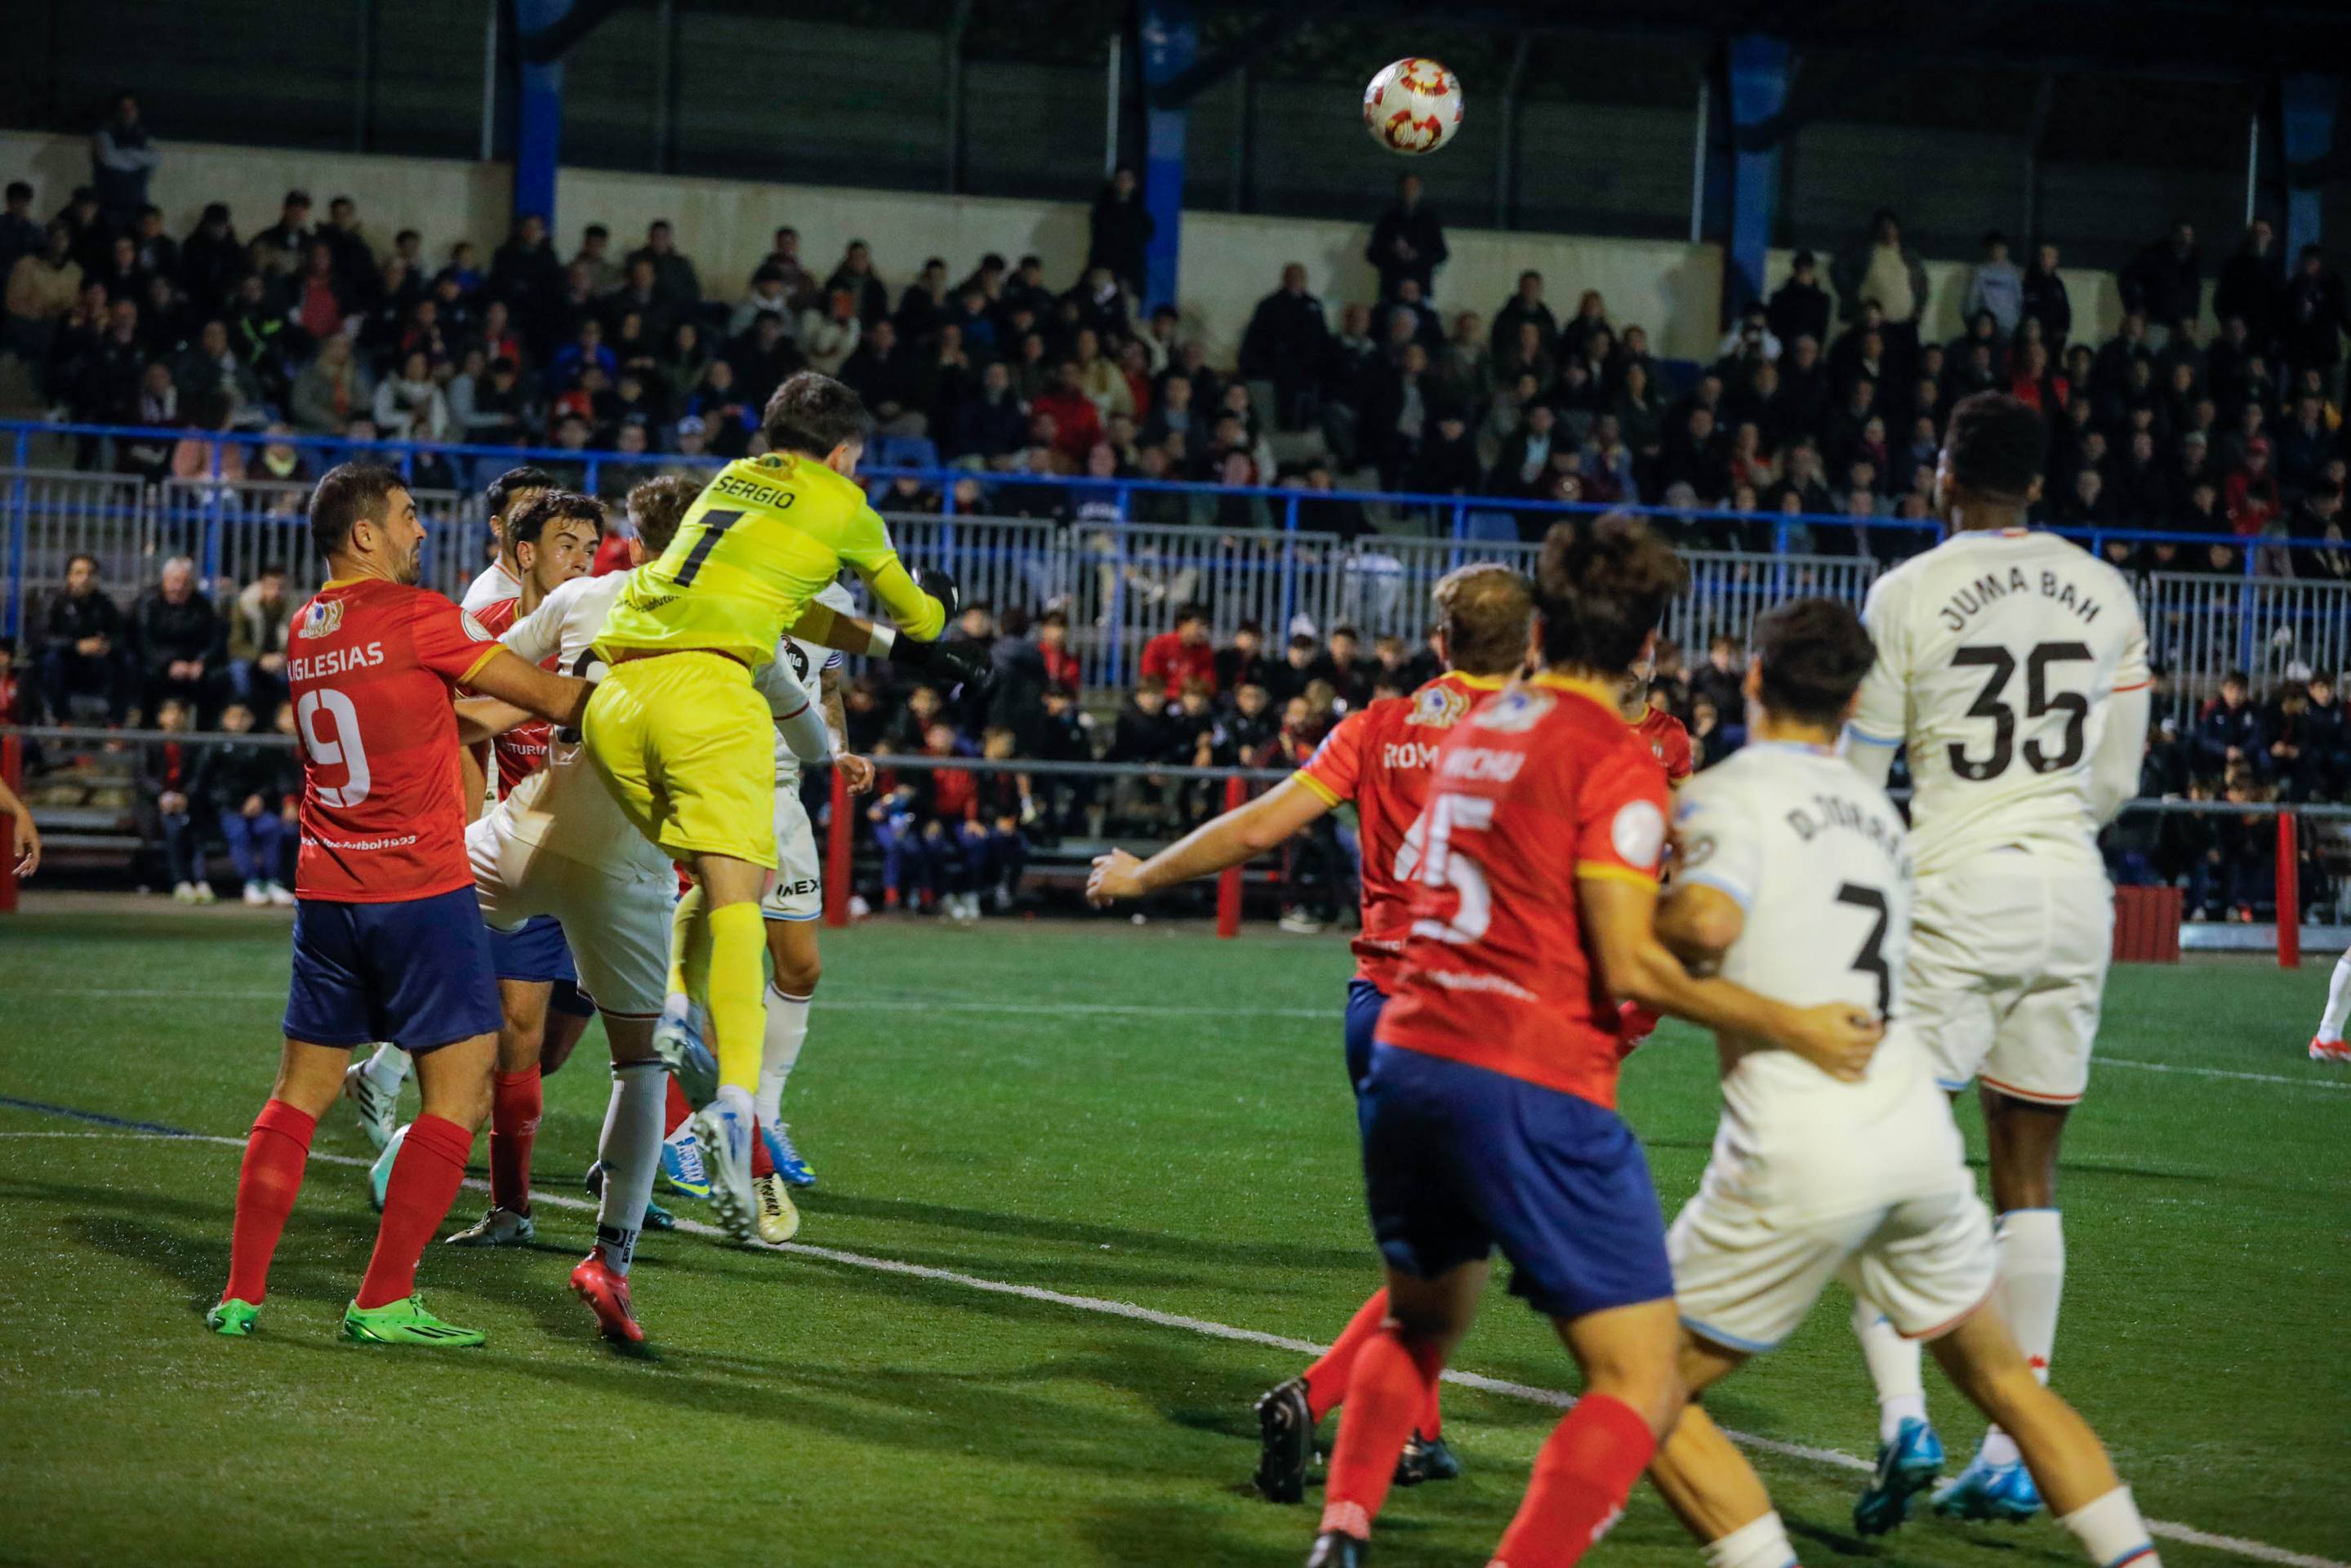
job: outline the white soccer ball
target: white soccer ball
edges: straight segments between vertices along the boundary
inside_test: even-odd
[[[1368,134],[1384,148],[1402,155],[1423,155],[1438,150],[1458,131],[1463,112],[1463,95],[1458,78],[1439,62],[1419,57],[1396,60],[1380,70],[1367,85],[1364,99],[1364,119]]]

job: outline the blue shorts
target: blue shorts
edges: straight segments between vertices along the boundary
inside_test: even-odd
[[[530,916],[523,925],[507,932],[490,927],[488,935],[496,977],[502,980],[576,985],[578,977],[573,959],[559,920],[550,915]]]
[[[354,1046],[388,1040],[414,1055],[499,1029],[502,1020],[487,933],[471,886],[434,896],[405,902],[373,904],[298,900],[293,935],[291,985],[282,1031],[293,1040],[329,1046]]]
[[[1360,1100],[1370,1068],[1376,1027],[1387,997],[1370,982],[1358,977],[1349,980],[1344,1017],[1344,1040],[1345,1060],[1350,1083]]]
[[[1361,1100],[1366,1189],[1375,1239],[1388,1264],[1416,1278],[1433,1278],[1499,1248],[1515,1270],[1510,1290],[1550,1318],[1565,1320],[1674,1295],[1664,1223],[1642,1147],[1622,1118],[1590,1101],[1491,1071],[1383,1043],[1375,1046]]]

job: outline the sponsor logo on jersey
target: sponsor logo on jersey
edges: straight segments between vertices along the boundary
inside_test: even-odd
[[[1645,867],[1654,865],[1666,839],[1667,824],[1663,812],[1650,800],[1633,800],[1620,807],[1610,826],[1611,844],[1620,857],[1630,865]]]
[[[306,612],[298,632],[300,637],[314,639],[332,635],[341,625],[345,605],[345,601],[313,600]]]
[[[461,610],[461,621],[468,637],[476,642],[491,642],[496,640],[488,630],[472,612]]]

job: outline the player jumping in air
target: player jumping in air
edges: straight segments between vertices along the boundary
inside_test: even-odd
[[[1848,760],[1882,784],[1896,747],[1906,746],[1916,787],[1911,813],[1918,889],[1905,986],[1908,1020],[1935,1061],[1938,1082],[1953,1094],[1977,1081],[1986,1128],[2004,1315],[2038,1375],[2048,1375],[2065,1265],[2055,1177],[2064,1120],[2085,1092],[2110,953],[2114,903],[2095,835],[2136,792],[2148,711],[2147,640],[2131,587],[2118,572],[2068,541],[2023,528],[2025,509],[2039,494],[2046,437],[2036,413],[2016,398],[1986,392],[1955,406],[1938,464],[1936,495],[1951,537],[1876,580],[1863,613],[1878,654],[1844,737]],[[1918,1346],[1900,1337],[1888,1312],[1863,1295],[1854,1316],[1879,1399],[1881,1428],[1877,1472],[1855,1506],[1855,1528],[1868,1535],[1893,1529],[1942,1467],[1942,1446],[1926,1418]],[[2013,1439],[1995,1425],[1971,1463],[1933,1499],[1936,1511],[1976,1520],[2024,1520],[2041,1501]]]
[[[1912,1342],[1928,1341],[1958,1388],[2011,1434],[2064,1525],[2100,1567],[2158,1564],[2138,1511],[2090,1427],[2036,1377],[1995,1303],[1996,1245],[1931,1055],[1907,1022],[1904,989],[1914,883],[1903,821],[1885,794],[1835,756],[1835,741],[1876,653],[1850,608],[1815,598],[1782,605],[1758,620],[1747,680],[1750,744],[1683,789],[1676,810],[1680,869],[1656,919],[1659,936],[1682,959],[1794,1006],[1840,1000],[1880,1010],[1888,1033],[1860,1080],[1839,1082],[1801,1060],[1726,1031],[1718,1036],[1724,1107],[1710,1164],[1667,1241],[1684,1331],[1680,1367],[1692,1399],[1795,1329],[1832,1277],[1844,1278]],[[1796,1555],[1758,1477],[1696,1402],[1662,1445],[1650,1473],[1671,1506],[1707,1545],[1711,1568],[1788,1568]]]
[[[819,373],[799,372],[778,388],[763,415],[769,455],[728,464],[697,499],[663,557],[629,573],[596,643],[611,666],[587,711],[586,751],[627,816],[647,840],[690,867],[695,885],[678,902],[672,943],[674,991],[707,996],[716,1055],[695,1036],[689,1016],[666,1013],[655,1044],[695,1108],[695,1128],[710,1176],[713,1208],[732,1236],[747,1241],[756,1225],[751,1150],[764,1033],[765,942],[758,902],[776,866],[772,720],[751,679],[813,598],[846,566],[856,570],[908,636],[927,642],[944,628],[950,606],[916,585],[899,560],[883,525],[852,478],[862,450],[868,416],[853,391]]]
[[[351,1048],[387,1038],[416,1057],[424,1104],[391,1177],[372,1259],[343,1320],[344,1337],[371,1343],[478,1345],[485,1336],[434,1318],[414,1295],[416,1261],[455,1198],[487,1104],[499,1013],[486,937],[465,861],[452,688],[462,683],[566,726],[579,723],[589,694],[586,683],[546,672],[504,651],[455,604],[416,586],[424,529],[401,477],[387,467],[343,465],[321,478],[308,507],[311,536],[332,577],[294,616],[287,670],[305,759],[291,982],[277,1080],[249,1135],[238,1182],[228,1284],[206,1322],[221,1334],[251,1333],[266,1292],[269,1263],[299,1188],[317,1118],[338,1096]]]
[[[1388,1317],[1355,1353],[1311,1568],[1357,1564],[1403,1447],[1475,1312],[1497,1245],[1515,1268],[1512,1291],[1551,1319],[1584,1373],[1584,1393],[1541,1448],[1523,1502],[1493,1556],[1511,1568],[1566,1568],[1607,1530],[1684,1403],[1676,1362],[1679,1333],[1662,1221],[1642,1148],[1614,1109],[1621,1044],[1617,998],[1798,1051],[1838,1076],[1859,1077],[1880,1030],[1866,1010],[1841,1001],[1801,1010],[1720,979],[1693,979],[1651,931],[1668,802],[1663,774],[1617,710],[1616,686],[1652,646],[1663,607],[1687,581],[1672,549],[1629,517],[1554,528],[1539,559],[1534,591],[1540,673],[1491,697],[1439,743],[1419,840],[1413,913],[1399,988],[1381,1016],[1361,1103],[1368,1206],[1388,1275]]]
[[[1433,596],[1438,622],[1437,646],[1447,672],[1406,696],[1383,698],[1352,713],[1328,736],[1304,768],[1259,798],[1204,825],[1144,862],[1120,850],[1094,861],[1087,894],[1097,906],[1141,896],[1241,863],[1277,846],[1343,802],[1357,809],[1362,869],[1362,924],[1344,1016],[1345,1062],[1351,1085],[1360,1097],[1380,1013],[1394,988],[1411,922],[1410,886],[1424,845],[1410,832],[1427,799],[1436,745],[1480,703],[1506,684],[1526,660],[1532,601],[1526,579],[1508,567],[1488,563],[1460,567],[1437,582]],[[1322,1358],[1257,1401],[1262,1448],[1255,1483],[1270,1501],[1297,1502],[1303,1497],[1315,1427],[1343,1401],[1355,1354],[1389,1315],[1387,1292],[1382,1289],[1365,1301]],[[1405,1448],[1395,1479],[1400,1485],[1452,1478],[1459,1466],[1442,1439],[1437,1390],[1432,1384],[1428,1403]]]

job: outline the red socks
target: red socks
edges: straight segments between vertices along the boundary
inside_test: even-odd
[[[664,1139],[674,1134],[692,1114],[691,1107],[674,1076],[667,1080],[664,1135]]]
[[[1433,1345],[1408,1345],[1395,1329],[1382,1325],[1359,1346],[1348,1379],[1345,1406],[1328,1470],[1325,1510],[1319,1528],[1367,1538],[1371,1521],[1381,1508],[1406,1439],[1430,1402],[1443,1364],[1440,1353]]]
[[[494,1071],[491,1130],[488,1145],[492,1204],[525,1215],[529,1211],[529,1186],[533,1143],[543,1112],[542,1070],[535,1064],[520,1071]]]
[[[1311,1416],[1317,1424],[1343,1402],[1353,1361],[1362,1345],[1382,1327],[1387,1310],[1387,1291],[1382,1287],[1358,1309],[1331,1347],[1304,1374]],[[1415,1428],[1424,1439],[1434,1439],[1442,1433],[1437,1385],[1432,1382],[1426,1406]]]
[[[766,1138],[759,1134],[756,1127],[751,1141],[751,1175],[756,1181],[774,1173],[775,1167],[768,1152]]]
[[[271,1098],[252,1124],[242,1162],[235,1200],[229,1277],[222,1297],[259,1304],[265,1297],[270,1264],[285,1222],[293,1207],[302,1182],[317,1119],[284,1102]]]
[[[362,1309],[381,1307],[413,1294],[415,1270],[423,1250],[448,1212],[462,1184],[472,1149],[473,1134],[459,1124],[437,1116],[421,1115],[412,1124],[390,1177],[376,1244],[356,1301]]]
[[[1632,1490],[1652,1458],[1656,1443],[1646,1421],[1626,1404],[1606,1395],[1587,1394],[1572,1408],[1538,1453],[1526,1495],[1488,1568],[1569,1568],[1616,1521]]]

